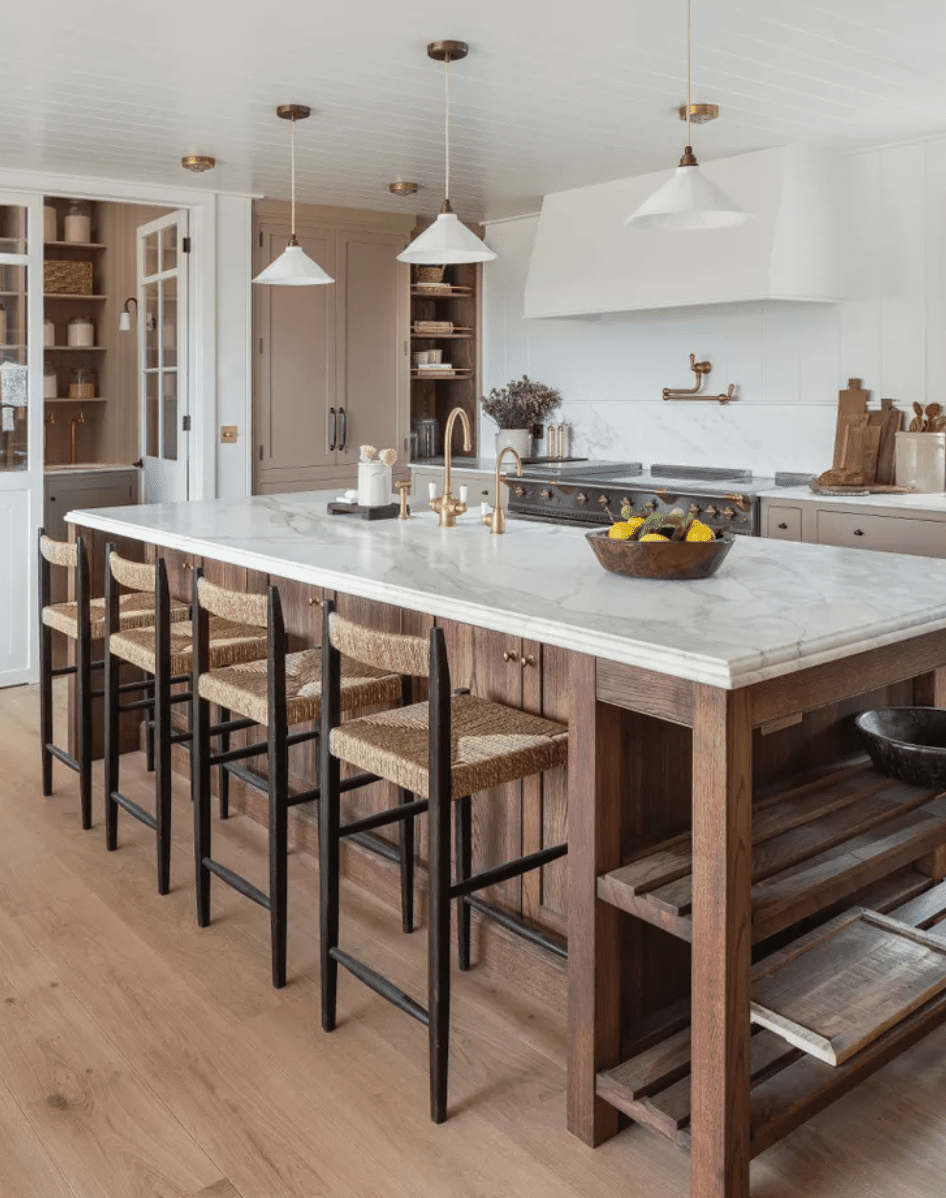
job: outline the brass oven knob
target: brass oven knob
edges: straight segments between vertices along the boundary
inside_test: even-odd
[[[525,490],[521,485],[517,485],[514,489],[514,493],[517,497],[521,497],[525,495]]]
[[[587,502],[587,495],[584,493],[579,493],[576,498],[577,503],[582,505]]]
[[[629,498],[625,496],[621,498],[621,507],[627,507],[633,511],[633,504]]]
[[[706,514],[711,517],[715,517],[719,515],[719,509],[712,505],[706,509]]]
[[[694,503],[689,506],[689,514],[695,516],[699,514],[702,509],[701,509],[699,505]]]
[[[609,501],[607,495],[603,494],[599,496],[597,501],[600,507],[605,508],[608,506]]]
[[[736,512],[730,505],[723,509],[723,514],[726,518],[731,519],[736,516]]]
[[[656,509],[658,505],[654,499],[648,499],[644,505],[645,508],[652,511]]]
[[[543,489],[540,494],[542,499],[546,500],[551,499],[552,495],[551,491],[547,489]]]

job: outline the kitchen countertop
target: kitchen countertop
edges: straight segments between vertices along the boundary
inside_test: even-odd
[[[48,465],[44,467],[44,475],[60,474],[97,473],[120,472],[138,469],[130,464],[98,463],[81,463],[73,464]]]
[[[739,537],[715,578],[687,583],[634,580],[606,573],[597,564],[581,530],[508,518],[506,535],[490,536],[477,513],[461,516],[455,529],[440,529],[435,513],[424,511],[407,521],[364,521],[326,515],[334,491],[69,512],[68,522],[367,598],[726,689],[734,689],[946,627],[946,562],[870,551]]]
[[[495,475],[495,459],[453,457],[451,464],[452,471],[463,471]],[[416,460],[409,463],[411,470],[429,468],[443,470],[445,465],[445,460],[443,456],[438,456],[427,459]],[[504,466],[504,474],[509,465],[508,461]]]
[[[910,513],[931,514],[946,516],[946,493],[873,494],[861,495],[817,494],[805,486],[777,488],[761,492],[761,497],[770,501],[782,501],[789,504],[810,503],[820,506],[829,505],[869,509],[884,508]]]

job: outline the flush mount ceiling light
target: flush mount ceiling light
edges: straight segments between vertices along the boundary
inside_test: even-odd
[[[329,284],[335,282],[315,261],[304,252],[296,237],[295,226],[295,129],[296,121],[308,118],[311,112],[310,107],[294,104],[280,105],[276,110],[277,117],[292,121],[291,132],[291,233],[288,245],[281,255],[260,273],[253,281],[260,284],[298,286]]]
[[[411,181],[406,181],[398,179],[388,184],[388,191],[399,197],[401,197],[415,194],[418,190],[418,183]]]
[[[182,157],[181,162],[181,166],[186,169],[196,173],[202,173],[214,169],[216,162],[215,158],[211,156],[199,155],[194,154]]]
[[[459,221],[450,204],[449,193],[450,157],[449,125],[450,119],[449,62],[465,58],[470,50],[465,41],[443,40],[430,43],[426,52],[431,59],[444,63],[445,99],[445,197],[441,211],[434,223],[422,233],[397,257],[400,261],[425,265],[460,264],[490,261],[496,258],[496,254],[488,248],[484,242]]]
[[[704,230],[735,226],[749,219],[750,214],[740,210],[733,200],[701,173],[691,145],[691,123],[713,118],[706,113],[694,113],[694,109],[707,109],[714,106],[693,105],[691,95],[691,0],[686,0],[687,52],[687,101],[683,114],[687,127],[687,144],[678,166],[671,178],[622,223],[637,227],[672,231],[681,230]]]

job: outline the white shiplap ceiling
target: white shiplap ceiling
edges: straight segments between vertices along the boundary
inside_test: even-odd
[[[268,6],[237,0],[12,0],[5,8],[0,94],[0,166],[199,186],[284,198],[288,192],[288,126],[274,117],[278,102],[307,103],[315,115],[298,129],[299,198],[316,203],[434,213],[442,197],[442,68],[425,57],[426,41],[445,36],[469,41],[472,55],[452,68],[455,208],[466,218],[498,217],[533,210],[544,193],[672,166],[684,140],[674,109],[685,100],[684,0],[488,0],[463,5],[412,0],[288,0]],[[693,0],[694,97],[721,104],[721,120],[695,132],[696,152],[706,160],[774,145],[805,141],[852,149],[946,131],[946,0]],[[180,156],[193,151],[217,157],[217,171],[197,178],[180,170]],[[386,184],[397,177],[417,180],[423,190],[405,201],[389,196]]]

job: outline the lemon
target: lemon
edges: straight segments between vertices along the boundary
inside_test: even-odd
[[[610,539],[625,540],[629,539],[637,528],[643,523],[643,518],[635,518],[628,521],[614,523],[609,530],[608,535]]]
[[[691,542],[705,542],[715,540],[715,535],[712,529],[698,520],[694,520],[691,525],[686,535],[686,541]]]
[[[657,533],[653,533],[647,534],[639,538],[641,542],[659,542],[668,543],[667,538]]]

